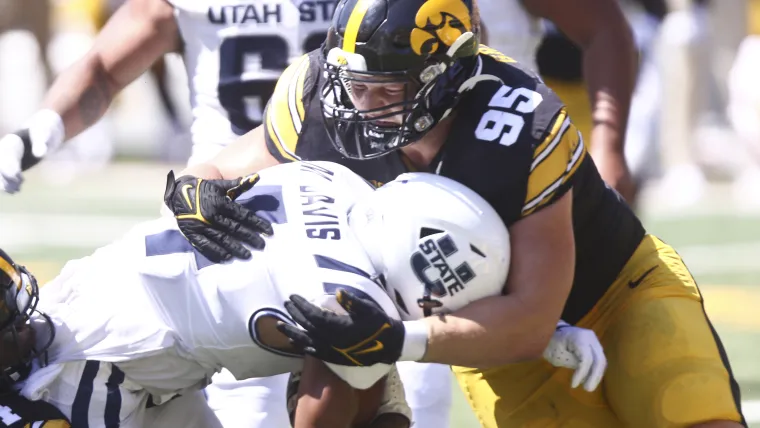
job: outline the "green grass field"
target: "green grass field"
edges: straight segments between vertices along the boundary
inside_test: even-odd
[[[0,195],[0,245],[18,261],[28,266],[43,282],[52,278],[67,260],[87,255],[95,248],[117,237],[135,223],[158,215],[168,166],[139,164],[117,164],[104,171],[82,175],[70,183],[55,183],[55,171],[34,171],[28,174],[23,193],[12,196]],[[694,274],[705,296],[708,314],[722,337],[733,366],[734,372],[742,388],[742,397],[748,405],[747,414],[751,426],[760,427],[760,350],[760,213],[735,214],[731,204],[724,201],[724,190],[716,185],[698,206],[682,212],[662,210],[653,198],[645,199],[642,207],[644,223],[649,230],[676,247]],[[453,427],[476,427],[477,423],[456,389]]]

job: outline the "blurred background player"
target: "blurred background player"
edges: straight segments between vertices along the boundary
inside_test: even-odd
[[[625,141],[623,152],[632,180],[621,188],[617,188],[630,204],[635,206],[642,176],[646,174],[653,165],[654,145],[656,141],[656,128],[660,93],[658,76],[654,61],[653,45],[661,22],[666,15],[667,7],[664,0],[620,0],[621,9],[632,30],[638,59],[636,67],[637,73],[636,82],[632,96],[627,126],[623,136]],[[584,64],[585,52],[577,43],[565,34],[550,21],[545,21],[546,30],[536,53],[537,69],[551,87],[560,94],[561,99],[567,103],[569,111],[579,117],[578,122],[584,136],[590,137],[593,126],[591,118],[591,109],[589,104],[588,83],[584,81],[584,71],[588,72],[588,65]]]
[[[747,20],[748,34],[741,42],[735,59],[731,67],[728,78],[728,116],[739,137],[740,152],[746,154],[744,163],[738,168],[739,172],[733,190],[734,198],[739,201],[745,201],[754,206],[760,206],[760,147],[760,86],[757,81],[760,71],[760,0],[748,0]]]

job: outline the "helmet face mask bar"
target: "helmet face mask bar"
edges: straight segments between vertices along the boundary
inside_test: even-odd
[[[337,7],[326,41],[322,48],[321,65],[327,78],[320,92],[324,123],[333,145],[344,156],[355,159],[367,159],[381,156],[419,140],[437,124],[450,114],[464,93],[474,86],[479,62],[477,29],[473,29],[471,21],[472,0],[427,1],[423,0],[361,0],[368,8],[359,25],[349,28],[359,0],[342,0]],[[404,89],[386,97],[394,100],[385,105],[377,106],[379,100],[371,100],[369,108],[365,108],[367,96],[363,99],[353,92],[357,84],[380,90],[386,85],[399,85]]]
[[[328,83],[321,94],[325,125],[333,143],[340,153],[349,158],[368,159],[381,156],[402,146],[405,141],[416,141],[415,135],[410,130],[407,122],[414,111],[417,101],[415,97],[418,84],[402,73],[370,73],[359,71],[350,71],[344,67],[325,62],[323,66],[328,76]],[[357,84],[366,86],[370,89],[383,85],[402,86],[401,101],[378,107],[360,110],[354,107],[354,88]]]

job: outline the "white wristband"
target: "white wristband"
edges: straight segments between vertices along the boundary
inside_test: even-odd
[[[57,112],[49,109],[43,109],[34,114],[27,122],[25,127],[29,130],[29,135],[32,146],[32,155],[39,159],[56,150],[63,142],[65,137],[65,133],[63,120]]]
[[[416,320],[414,321],[406,321],[403,323],[405,328],[405,336],[401,354],[399,361],[418,361],[422,359],[426,353],[429,334],[427,323],[423,320]]]

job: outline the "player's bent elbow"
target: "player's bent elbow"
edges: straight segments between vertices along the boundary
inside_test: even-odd
[[[549,329],[542,328],[541,331],[536,333],[526,347],[526,358],[524,361],[540,359],[543,358],[544,352],[549,345],[549,343],[555,330],[556,324],[552,324]]]

